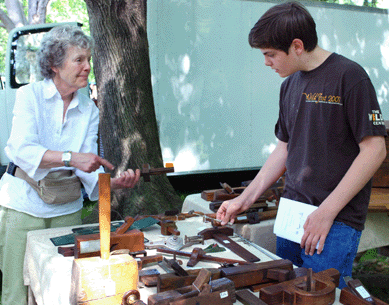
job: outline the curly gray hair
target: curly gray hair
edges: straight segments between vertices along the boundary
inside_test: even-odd
[[[42,40],[40,49],[37,55],[37,59],[41,74],[45,78],[51,79],[55,76],[55,72],[52,69],[52,67],[61,67],[64,62],[67,50],[68,50],[69,46],[74,46],[86,49],[92,49],[94,46],[94,42],[92,38],[88,36],[77,26],[67,25],[55,27],[45,34]]]

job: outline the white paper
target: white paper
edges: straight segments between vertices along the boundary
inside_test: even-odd
[[[304,228],[303,227],[308,216],[310,214],[318,208],[315,206],[296,201],[281,197],[278,208],[278,210],[273,231],[275,235],[295,242],[300,244],[304,232]]]

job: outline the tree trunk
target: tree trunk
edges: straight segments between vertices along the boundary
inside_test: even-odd
[[[94,71],[98,90],[98,104],[100,111],[100,134],[104,150],[104,157],[116,166],[113,175],[130,168],[140,168],[147,163],[152,167],[163,167],[163,162],[153,101],[148,43],[146,27],[146,0],[85,0],[87,6],[90,23],[91,34],[96,43],[93,54]],[[112,201],[113,207],[123,216],[141,214],[141,215],[158,213],[181,206],[182,202],[174,190],[166,176],[151,176],[151,182],[144,182],[142,178],[138,187],[132,190],[121,190],[113,192]]]

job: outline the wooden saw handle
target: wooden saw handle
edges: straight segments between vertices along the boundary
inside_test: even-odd
[[[150,168],[150,165],[148,164],[144,164],[140,174],[144,179],[145,182],[150,182],[150,175],[159,175],[174,172],[174,168],[173,163],[166,163],[166,167],[162,168]]]

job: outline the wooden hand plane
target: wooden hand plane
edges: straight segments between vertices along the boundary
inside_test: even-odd
[[[229,278],[233,282],[236,289],[271,283],[275,284],[281,281],[289,280],[290,277],[283,277],[282,274],[289,274],[293,272],[293,265],[291,261],[287,260],[276,260],[272,261],[231,267],[223,267],[219,269],[214,268],[209,270],[212,272],[212,279],[217,279],[223,277]],[[188,270],[189,276],[178,276],[172,273],[159,275],[157,285],[158,292],[175,289],[183,286],[192,284],[198,273],[198,269]]]
[[[127,232],[128,228],[134,223],[135,219],[131,217],[126,217],[125,222],[114,232],[110,232],[110,251],[127,249],[131,252],[139,252],[145,250],[144,241],[144,234],[140,230],[134,229]],[[100,234],[91,234],[89,235],[83,235],[75,236],[74,257],[77,258],[91,257],[100,255]]]
[[[187,305],[192,304],[207,305],[211,304],[218,305],[228,305],[234,303],[236,300],[235,291],[235,287],[232,281],[226,278],[220,278],[216,280],[210,281],[212,274],[209,270],[202,269],[196,278],[192,285],[179,288],[172,290],[162,292],[149,296],[148,301],[148,305],[168,305],[172,304],[179,305]]]
[[[373,304],[378,305],[387,305],[389,304],[377,298],[373,297],[372,298],[374,303],[370,302],[367,301],[357,296],[352,292],[350,288],[347,287],[342,289],[340,296],[340,303],[346,305],[369,305]]]
[[[312,274],[312,271],[306,277],[299,277],[295,279],[277,284],[272,286],[265,287],[260,290],[260,299],[269,305],[315,305],[324,305],[333,304],[335,300],[335,290],[339,283],[340,272],[335,269],[329,269],[327,270]]]
[[[144,250],[144,234],[138,230],[134,229],[128,232],[127,231],[136,220],[131,217],[126,217],[124,223],[114,232],[110,234],[110,251],[119,250],[129,250],[129,252],[137,253]],[[75,236],[75,246],[64,246],[58,247],[58,253],[59,253],[66,257],[71,256],[75,256],[75,258],[91,257],[100,255],[100,244],[99,233],[96,234],[78,235]]]

